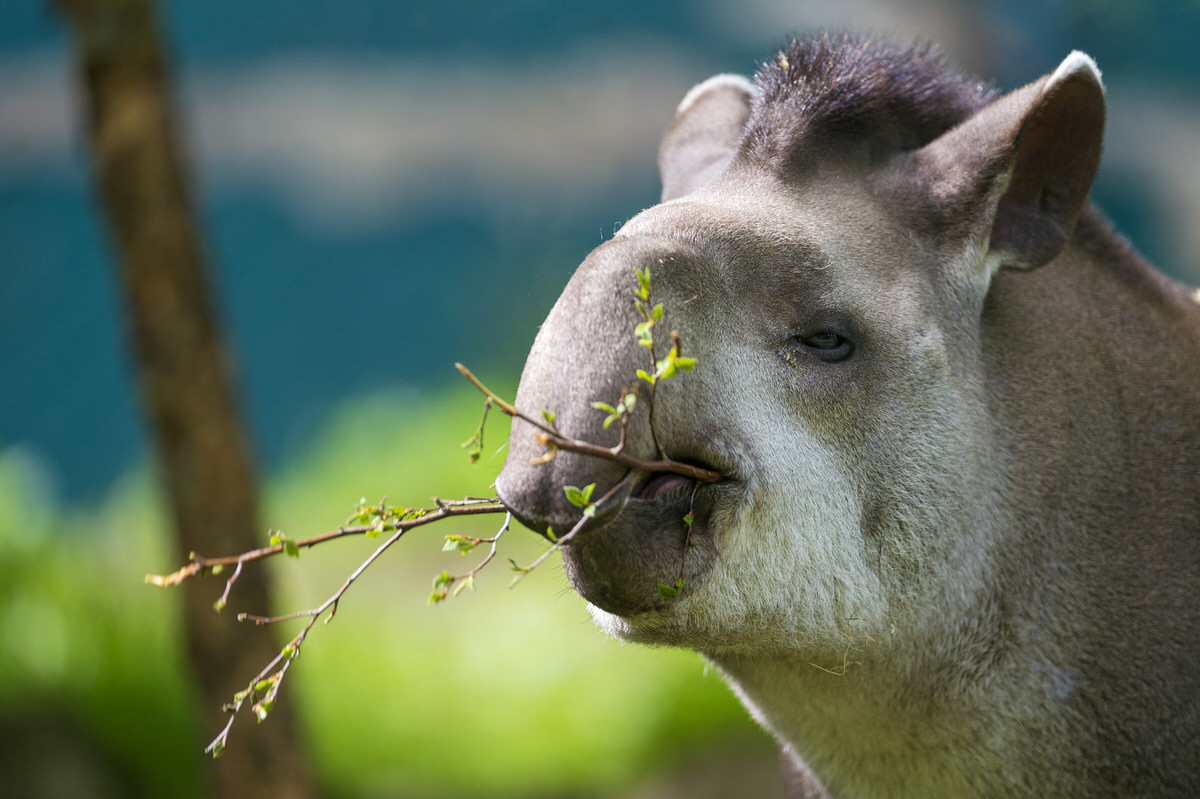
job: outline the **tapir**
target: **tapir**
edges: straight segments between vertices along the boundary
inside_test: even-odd
[[[1156,272],[1087,200],[1101,155],[1106,97],[1097,64],[1076,50],[1047,75],[1006,94],[950,68],[934,51],[845,35],[820,35],[793,41],[749,79],[723,74],[699,84],[683,98],[659,148],[662,202],[634,216],[579,266],[537,334],[520,380],[515,406],[533,418],[544,409],[562,435],[620,449],[641,463],[676,461],[720,473],[715,482],[570,451],[547,452],[545,433],[518,419],[496,490],[525,526],[562,535],[582,518],[563,487],[595,484],[596,505],[563,550],[566,574],[603,630],[624,640],[695,649],[717,668],[752,715],[777,740],[788,797],[1198,797],[1200,789],[1200,294]],[[658,358],[669,330],[696,368],[649,388],[634,299],[643,269],[661,311]],[[639,401],[620,426],[591,403],[612,402],[636,388]]]

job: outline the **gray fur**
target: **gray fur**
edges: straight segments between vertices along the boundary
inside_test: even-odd
[[[689,97],[660,150],[665,201],[634,218],[583,262],[537,335],[516,398],[524,411],[552,410],[566,433],[612,446],[617,434],[588,403],[617,398],[647,357],[633,338],[634,268],[650,266],[656,295],[699,369],[659,387],[652,434],[644,410],[630,425],[628,451],[649,458],[660,453],[717,469],[729,479],[695,491],[694,549],[684,552],[688,490],[645,501],[627,492],[564,552],[568,575],[606,631],[630,640],[689,647],[707,655],[759,721],[777,737],[790,795],[839,797],[1200,796],[1200,410],[1200,306],[1190,291],[1153,271],[1085,201],[1100,155],[1105,95],[1094,63],[1076,52],[1055,72],[1004,96],[951,71],[928,53],[844,36],[796,41],[763,67],[751,92],[723,80]],[[560,487],[598,482],[597,496],[623,476],[625,468],[561,451],[551,464],[529,465],[542,449],[518,421],[497,490],[528,526],[562,532],[578,517]],[[805,341],[830,330],[854,342],[849,359],[831,363]],[[663,598],[655,586],[674,581],[682,560],[687,581],[679,597]]]

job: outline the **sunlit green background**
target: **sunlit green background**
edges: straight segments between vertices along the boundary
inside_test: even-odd
[[[330,796],[409,796],[416,797],[665,795],[681,771],[728,780],[728,768],[755,770],[747,784],[772,787],[770,747],[717,677],[693,654],[620,645],[596,632],[579,597],[566,590],[554,566],[533,574],[513,591],[505,564],[480,573],[477,589],[437,607],[427,606],[431,577],[440,570],[465,571],[477,558],[441,553],[441,530],[418,528],[348,594],[333,624],[317,627],[289,679],[283,701],[296,702],[318,777]],[[70,509],[49,507],[36,469],[12,451],[0,461],[0,708],[5,796],[196,796],[195,775],[205,764],[180,667],[182,644],[179,609],[172,596],[141,584],[140,574],[175,566],[153,481],[143,469],[125,476],[99,505]],[[297,536],[335,527],[362,494],[399,500],[397,488],[417,502],[438,494],[484,493],[501,458],[471,468],[458,445],[474,424],[481,403],[467,392],[379,395],[350,401],[268,486],[264,516]],[[354,538],[276,565],[282,608],[312,607],[330,593],[375,544]],[[518,529],[510,534],[503,554],[528,563],[542,550],[533,537]],[[453,531],[490,535],[496,524],[491,516],[480,524],[457,524]],[[255,732],[249,720],[235,729],[230,745]],[[503,439],[503,424],[497,424],[490,449]]]
[[[655,147],[676,103],[689,86],[718,71],[749,72],[791,33],[835,24],[938,40],[954,62],[1011,88],[1051,70],[1073,48],[1092,53],[1104,70],[1110,109],[1105,158],[1092,196],[1145,253],[1178,278],[1200,281],[1200,47],[1200,4],[1192,0],[993,1],[777,0],[572,3],[391,0],[256,2],[171,0],[162,7],[216,287],[264,477],[263,524],[302,537],[336,527],[361,497],[418,505],[433,495],[484,494],[502,462],[503,425],[491,428],[482,464],[472,468],[459,446],[478,422],[479,398],[453,376],[452,361],[463,360],[508,394],[538,325],[579,259],[656,196]],[[133,390],[108,242],[90,191],[68,40],[48,2],[17,0],[0,4],[0,795],[7,797],[195,797],[206,740],[183,676],[179,597],[142,584],[142,575],[178,566]],[[415,530],[346,597],[334,623],[315,630],[283,694],[296,707],[318,781],[331,797],[659,797],[778,796],[772,745],[703,662],[693,654],[626,646],[601,636],[553,561],[511,592],[503,564],[480,575],[477,590],[436,608],[425,604],[433,574],[473,562],[440,551],[441,529]],[[278,612],[312,605],[329,594],[372,544],[352,539],[271,567],[280,591]],[[527,562],[541,551],[533,535],[514,529],[504,556]],[[253,723],[237,726],[230,744],[254,734]],[[491,532],[489,520],[455,529]]]

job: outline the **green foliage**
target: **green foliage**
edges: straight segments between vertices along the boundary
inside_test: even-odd
[[[464,535],[446,535],[443,547],[443,551],[450,552],[456,551],[461,554],[465,555],[473,551],[481,543],[481,539]]]
[[[583,515],[587,517],[594,517],[596,510],[596,504],[591,502],[591,497],[597,484],[593,483],[581,489],[575,486],[565,486],[564,490],[566,497],[571,504],[583,508]]]
[[[674,584],[668,585],[661,583],[656,584],[660,595],[666,598],[674,597],[679,595],[685,583],[685,579],[681,576]]]
[[[579,507],[583,507],[587,506],[596,486],[594,482],[581,489],[575,486],[565,486],[564,490],[566,497],[571,504]]]
[[[680,355],[678,347],[673,345],[667,356],[656,363],[656,371],[653,377],[656,380],[668,379],[675,376],[680,371],[692,371],[697,363],[696,358],[684,357]]]
[[[640,345],[647,348],[654,358],[655,340],[652,329],[664,319],[663,303],[649,304],[652,287],[649,266],[642,269],[636,270],[638,286],[635,292],[635,307],[643,319],[635,327],[634,334]],[[672,333],[672,343],[668,354],[663,358],[654,361],[654,369],[652,373],[642,369],[637,369],[636,374],[638,378],[653,387],[658,381],[672,378],[681,371],[693,371],[697,362],[696,358],[682,356],[678,334]],[[615,409],[611,409],[611,413],[618,416]],[[606,420],[605,427],[611,423]]]
[[[274,547],[282,545],[285,553],[288,557],[298,558],[300,553],[296,540],[278,531],[272,533],[269,539],[270,545]]]
[[[603,423],[603,428],[608,429],[612,424],[625,418],[635,407],[637,400],[637,395],[633,392],[625,393],[616,406],[603,402],[598,401],[590,403],[592,408],[605,412],[607,416]]]

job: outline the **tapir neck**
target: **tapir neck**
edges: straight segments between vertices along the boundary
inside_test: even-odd
[[[863,650],[851,650],[853,658],[827,669],[824,665],[782,658],[757,658],[752,661],[724,658],[714,660],[758,721],[789,745],[823,781],[832,795],[842,798],[888,796],[927,799],[1026,795],[1028,789],[1019,787],[1020,775],[1030,769],[1058,773],[1052,756],[1040,763],[1028,763],[1028,742],[994,735],[997,722],[1009,717],[1009,727],[1028,726],[1021,704],[1005,705],[1007,697],[988,686],[964,684],[946,673],[901,675]],[[1042,751],[1048,755],[1058,751],[1049,740]]]
[[[1009,539],[1027,557],[1040,546],[1069,549],[1076,557],[1113,556],[1113,549],[1156,539],[1174,540],[1197,530],[1199,515],[1184,519],[1178,509],[1197,507],[1196,475],[1200,473],[1200,417],[1195,408],[1200,376],[1200,304],[1193,293],[1155,272],[1091,209],[1080,218],[1075,240],[1058,260],[1030,272],[999,271],[983,311],[983,367],[991,403],[990,414],[1011,460],[1004,488],[1020,514],[1021,537]]]

